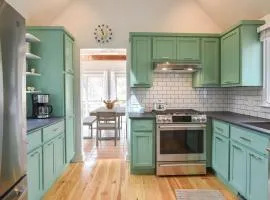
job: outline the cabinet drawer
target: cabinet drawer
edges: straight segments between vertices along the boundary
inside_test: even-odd
[[[39,130],[28,134],[27,137],[28,144],[27,147],[27,151],[29,152],[36,148],[42,144],[42,132],[43,131]]]
[[[229,137],[229,124],[226,123],[221,121],[215,120],[213,120],[213,132],[224,136],[225,137]]]
[[[153,131],[153,120],[132,120],[132,130],[135,131]]]
[[[255,150],[264,154],[268,153],[266,151],[267,145],[268,147],[269,140],[268,138],[261,135],[258,132],[247,129],[240,127],[231,125],[231,138],[236,141]]]
[[[59,134],[63,133],[64,131],[64,121],[60,121],[62,122],[59,122],[43,129],[43,141],[45,142],[55,137]]]

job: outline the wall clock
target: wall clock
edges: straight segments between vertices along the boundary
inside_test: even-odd
[[[101,44],[108,43],[112,40],[112,30],[109,26],[109,25],[108,25],[103,24],[99,25],[95,28],[94,33],[94,37],[97,42]]]

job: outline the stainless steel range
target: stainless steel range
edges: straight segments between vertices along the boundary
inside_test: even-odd
[[[156,142],[157,159],[156,168],[156,175],[160,176],[167,175],[185,175],[206,174],[206,126],[207,118],[204,114],[194,110],[188,109],[181,110],[177,109],[172,109],[162,112],[156,112],[156,131],[157,129]]]

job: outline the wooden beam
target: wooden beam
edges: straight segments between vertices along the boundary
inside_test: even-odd
[[[81,61],[88,61],[101,60],[99,61],[106,60],[113,60],[122,61],[126,61],[127,57],[126,59],[126,55],[82,55],[81,57]]]

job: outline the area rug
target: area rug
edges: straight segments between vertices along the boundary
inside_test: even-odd
[[[176,199],[179,200],[225,200],[225,199],[222,193],[216,190],[212,190],[198,189],[177,189],[175,190],[176,194]]]

